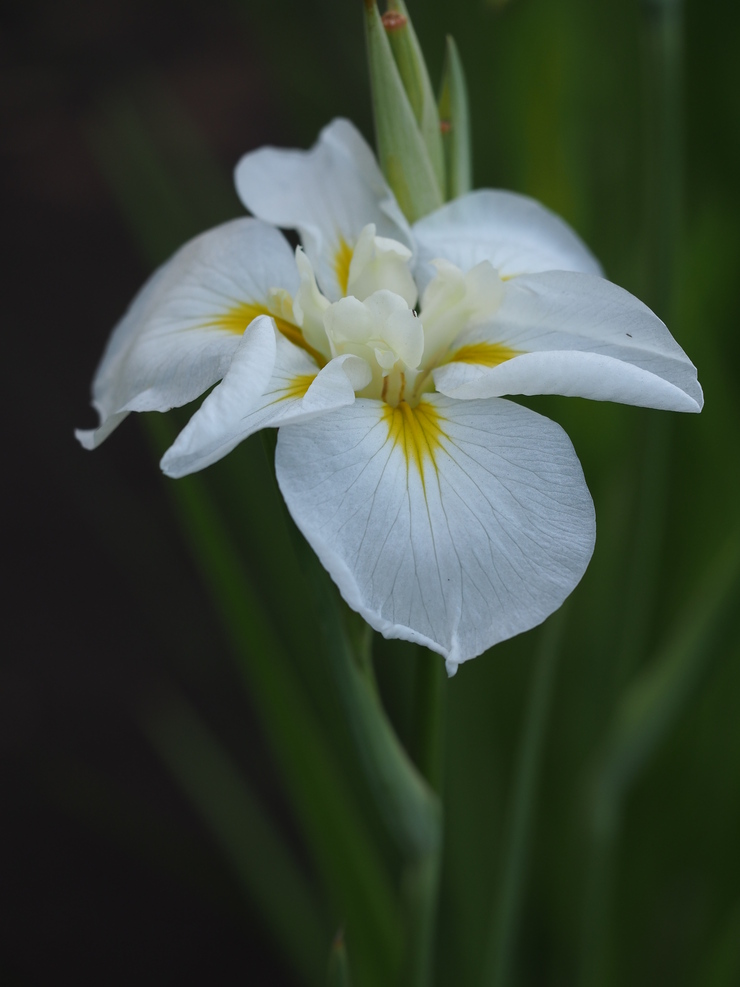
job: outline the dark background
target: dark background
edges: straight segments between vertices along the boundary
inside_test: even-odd
[[[105,2],[28,0],[4,5],[0,38],[0,131],[2,143],[5,504],[6,644],[0,670],[0,752],[4,761],[0,894],[7,902],[0,953],[0,979],[8,984],[289,983],[285,967],[205,827],[154,752],[141,725],[150,709],[174,690],[192,700],[225,742],[292,839],[290,816],[271,760],[173,517],[166,484],[158,475],[145,430],[130,420],[93,456],[77,447],[72,428],[92,426],[88,387],[107,335],[150,270],[188,236],[241,211],[228,180],[241,153],[266,143],[307,147],[331,116],[349,115],[371,135],[360,3]],[[420,11],[417,26],[436,73],[445,29],[455,33],[468,69],[476,138],[476,184],[509,187],[535,195],[566,216],[595,248],[613,279],[644,296],[641,71],[637,4],[516,1],[508,5],[472,2]],[[738,342],[737,315],[739,87],[735,69],[738,11],[728,4],[703,5],[687,4],[686,121],[686,230],[677,336],[699,366],[709,402],[702,419],[677,423],[660,585],[646,651],[664,640],[738,523]],[[617,983],[728,983],[708,972],[713,948],[740,929],[738,636],[737,622],[725,629],[684,716],[636,793],[625,827],[616,939],[622,944]],[[596,658],[594,624],[619,626],[628,591],[622,554],[640,466],[628,449],[647,419],[632,409],[584,411],[581,403],[561,416],[581,454],[600,517],[600,548],[575,605],[578,627],[563,670],[535,856],[543,874],[532,891],[529,971],[535,983],[567,983],[574,923],[559,894],[579,837],[564,809],[607,711],[612,678]],[[483,717],[470,742],[484,764],[492,737],[500,745],[489,761],[494,790],[459,829],[458,843],[477,837],[491,850],[502,812],[491,805],[507,788],[528,667],[516,642],[470,674],[451,717],[460,726],[477,711]],[[169,184],[135,147],[143,123],[157,134],[168,162],[188,161]],[[483,768],[468,767],[455,784],[475,788]],[[455,739],[450,758],[466,759],[466,742]],[[491,694],[497,707],[483,711],[481,695]]]
[[[4,444],[9,455],[5,473],[6,644],[0,672],[0,751],[5,765],[0,853],[0,896],[5,900],[0,965],[0,981],[10,984],[281,983],[280,963],[266,956],[259,921],[246,910],[199,823],[147,744],[137,723],[141,709],[174,676],[182,688],[212,699],[222,723],[230,713],[241,731],[245,703],[233,700],[233,683],[189,559],[179,543],[164,491],[140,429],[125,427],[112,445],[89,457],[76,444],[71,430],[94,423],[88,404],[90,379],[109,330],[149,271],[96,159],[95,138],[111,106],[148,87],[164,92],[197,121],[225,174],[246,147],[279,140],[286,127],[271,92],[270,75],[241,13],[227,4],[62,1],[6,4],[0,38],[3,222],[3,306],[6,331]],[[202,653],[215,656],[206,670],[197,666]]]

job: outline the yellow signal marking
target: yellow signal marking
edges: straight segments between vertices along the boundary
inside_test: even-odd
[[[494,367],[520,354],[519,352],[503,344],[486,342],[480,342],[461,347],[458,351],[452,351],[447,358],[447,362],[459,362]]]
[[[299,375],[292,379],[290,383],[284,388],[281,391],[279,400],[285,400],[293,398],[303,398],[311,384],[315,379],[314,375],[308,374],[306,375]]]
[[[293,343],[303,349],[316,360],[319,366],[323,367],[326,363],[325,357],[310,345],[305,339],[299,327],[279,317],[274,316],[266,306],[249,302],[238,302],[224,312],[218,314],[208,321],[199,325],[204,328],[213,327],[236,333],[242,334],[250,323],[259,315],[267,315],[273,318],[280,332]]]
[[[340,234],[339,241],[339,245],[335,255],[334,264],[334,268],[341,291],[343,296],[347,295],[350,266],[353,254],[353,248],[351,248]]]
[[[436,470],[435,454],[442,448],[442,440],[447,437],[440,423],[445,420],[430,402],[422,401],[414,407],[402,400],[397,407],[385,404],[383,408],[383,415],[388,428],[389,440],[403,452],[407,465],[407,470],[411,467],[415,468],[424,482],[424,467],[428,463]]]

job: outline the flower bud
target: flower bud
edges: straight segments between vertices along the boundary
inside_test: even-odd
[[[378,156],[381,168],[407,219],[412,222],[438,209],[444,202],[444,170],[438,176],[439,166],[444,163],[437,153],[437,171],[394,55],[386,28],[374,0],[366,0],[366,36]],[[428,118],[429,110],[423,110],[428,102],[423,96],[424,84],[418,79],[428,78],[420,53],[417,42],[407,35],[401,46],[406,53],[402,59],[408,78],[416,80],[414,85],[422,94],[419,104]],[[407,15],[394,4],[394,18],[387,18],[388,22],[396,25],[389,33],[407,32],[409,23]],[[414,41],[418,55],[413,56]],[[439,140],[438,121],[435,126]]]
[[[444,155],[437,104],[421,48],[403,0],[388,0],[389,8],[382,19],[404,87],[426,146],[440,188],[444,196],[446,181]]]

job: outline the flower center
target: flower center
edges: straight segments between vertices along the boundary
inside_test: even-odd
[[[320,292],[311,263],[300,246],[295,253],[301,284],[294,298],[278,288],[271,293],[271,309],[283,319],[300,327],[306,347],[328,359],[348,352],[364,359],[371,369],[371,380],[359,396],[379,399],[396,408],[402,400],[414,407],[425,390],[433,389],[430,372],[443,360],[452,343],[469,324],[490,317],[499,306],[504,287],[496,270],[485,261],[466,274],[447,261],[435,261],[436,275],[423,293],[420,317],[415,310],[419,293],[410,269],[411,251],[399,242],[376,236],[374,224],[367,225],[360,234],[347,265],[345,256],[346,295],[333,303]]]
[[[324,327],[334,355],[348,352],[364,358],[371,367],[372,375],[371,383],[361,392],[363,396],[378,397],[394,405],[403,398],[407,381],[412,382],[418,371],[424,348],[423,326],[404,298],[388,289],[379,289],[363,301],[353,296],[348,296],[329,306],[324,315]]]

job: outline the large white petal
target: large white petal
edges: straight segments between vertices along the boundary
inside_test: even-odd
[[[440,392],[463,400],[514,394],[562,394],[670,410],[698,412],[704,403],[695,367],[658,317],[633,295],[606,280],[589,275],[559,272],[521,277],[506,283],[503,301],[493,319],[460,335],[449,355],[452,362],[434,371],[435,384]],[[519,354],[494,366],[486,366],[486,348],[490,345],[493,364],[497,345]]]
[[[203,469],[225,456],[249,435],[260,429],[308,419],[354,402],[355,390],[366,386],[370,379],[370,369],[365,361],[356,356],[344,355],[333,360],[320,370],[315,361],[303,350],[292,344],[278,332],[269,317],[258,317],[248,328],[221,383],[208,396],[162,459],[161,466],[166,475],[178,477]]]
[[[347,600],[373,627],[387,636],[419,642],[446,656],[449,671],[498,642],[537,625],[562,603],[580,579],[592,554],[595,532],[593,505],[569,437],[556,424],[509,401],[458,402],[431,394],[412,412],[404,403],[397,410],[366,398],[314,422],[280,429],[276,460],[278,482],[292,516]]]
[[[383,176],[371,150],[356,128],[348,120],[338,119],[323,129],[316,144],[309,151],[263,148],[245,155],[236,167],[235,178],[237,190],[245,206],[255,215],[280,227],[297,229],[323,292],[334,301],[345,294],[351,251],[365,226],[374,222],[379,236],[396,239],[411,247],[409,226]]]
[[[102,420],[99,429],[77,432],[78,439],[89,449],[99,444],[130,411],[165,411],[195,399],[224,375],[243,331],[257,312],[266,310],[270,288],[279,287],[295,292],[299,282],[293,251],[281,233],[261,221],[245,217],[217,227],[188,242],[148,280],[113,333],[93,382],[93,404]]]
[[[599,263],[582,241],[566,222],[535,200],[523,195],[504,191],[483,189],[474,191],[451,202],[415,223],[412,229],[417,244],[417,279],[421,291],[435,274],[428,262],[438,258],[446,259],[466,271],[487,259],[504,278],[550,270],[562,270],[601,274]]]

